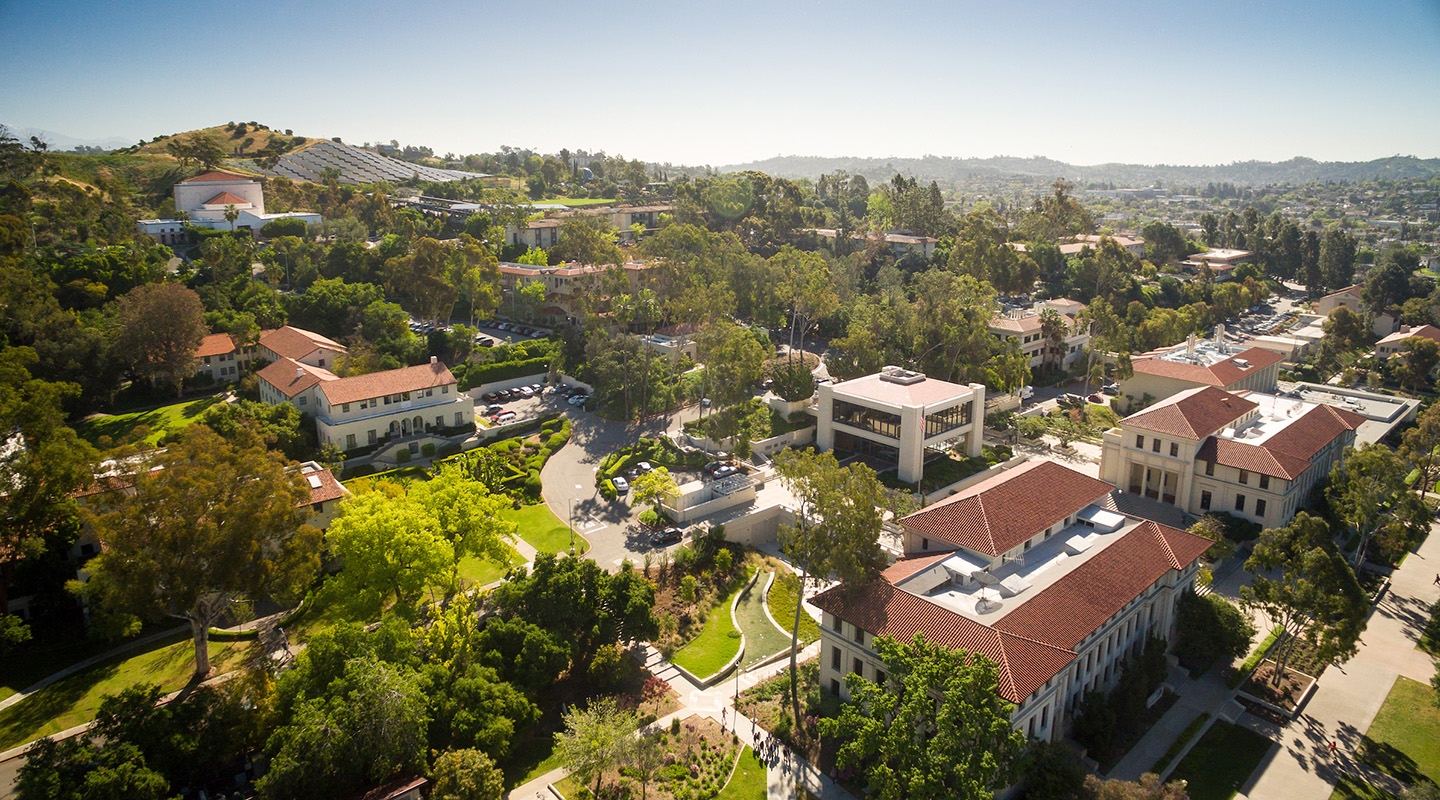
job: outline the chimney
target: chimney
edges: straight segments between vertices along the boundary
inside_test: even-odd
[[[433,365],[438,363],[438,359],[436,356],[432,355],[431,357],[430,355],[430,363]]]
[[[297,367],[295,371],[296,373],[295,378],[299,379],[303,378],[305,374],[305,370],[303,368]]]

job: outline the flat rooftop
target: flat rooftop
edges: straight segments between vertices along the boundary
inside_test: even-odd
[[[1068,526],[1025,552],[1022,560],[1010,562],[985,573],[983,557],[957,550],[953,557],[940,562],[930,570],[946,570],[952,573],[972,566],[976,575],[984,575],[965,586],[946,581],[921,596],[944,607],[984,624],[993,625],[1142,524],[1143,520],[1123,516],[1123,524],[1111,532],[1079,522]],[[904,590],[907,583],[920,583],[928,570],[898,584]]]
[[[1302,382],[1291,384],[1282,383],[1278,386],[1284,394],[1297,396],[1308,403],[1328,405],[1346,410],[1364,417],[1365,421],[1356,432],[1356,446],[1379,441],[1417,413],[1421,401],[1356,389]]]
[[[832,385],[835,395],[866,400],[894,407],[917,407],[943,404],[949,401],[960,401],[972,395],[973,391],[970,387],[925,376],[919,373],[907,372],[898,380],[892,379],[892,375],[881,372]]]

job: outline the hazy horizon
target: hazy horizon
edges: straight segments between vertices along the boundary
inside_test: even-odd
[[[494,151],[504,144],[552,152],[565,147],[692,166],[737,164],[779,157],[866,158],[1048,158],[1079,166],[1122,164],[1205,166],[1251,161],[1364,161],[1396,155],[1440,158],[1440,62],[1425,55],[1440,38],[1440,2],[1408,0],[1373,7],[1357,3],[1225,0],[1206,6],[1156,8],[1138,2],[1038,3],[1022,8],[975,2],[888,4],[878,11],[850,2],[690,4],[671,7],[442,2],[402,10],[372,2],[315,2],[300,8],[263,0],[245,6],[245,15],[156,0],[119,6],[66,0],[34,6],[0,0],[0,67],[8,77],[0,99],[0,120],[87,140],[119,136],[132,141],[239,120],[355,143],[396,140],[459,154]]]

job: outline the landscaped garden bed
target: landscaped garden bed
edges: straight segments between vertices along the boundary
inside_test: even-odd
[[[1170,781],[1185,780],[1191,800],[1229,800],[1248,780],[1273,743],[1270,739],[1244,728],[1217,720],[1195,745],[1170,776]]]
[[[1314,677],[1289,667],[1279,671],[1275,661],[1267,659],[1259,665],[1242,686],[1240,690],[1241,695],[1270,706],[1292,717],[1317,681]]]
[[[723,730],[717,721],[699,716],[691,716],[658,733],[665,755],[665,762],[643,793],[654,800],[712,800],[719,797],[750,798],[746,794],[721,795],[737,770],[737,764],[744,748],[734,734]],[[601,797],[639,797],[642,793],[640,783],[630,769],[605,771],[599,779]],[[593,797],[592,787],[582,786],[573,778],[566,778],[553,786],[565,800],[582,800]],[[744,774],[746,787],[754,783],[755,768],[749,764]]]

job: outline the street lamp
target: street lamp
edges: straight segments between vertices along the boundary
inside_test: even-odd
[[[570,555],[573,558],[575,554],[575,536],[574,513],[574,505],[576,500],[579,499],[577,494],[570,499]],[[583,490],[583,486],[578,483],[575,487],[577,492]]]

